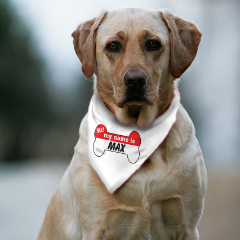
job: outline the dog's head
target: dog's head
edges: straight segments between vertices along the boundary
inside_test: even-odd
[[[174,95],[174,80],[180,77],[186,69],[190,66],[196,55],[202,34],[193,23],[188,22],[174,15],[167,11],[160,11],[137,9],[125,9],[109,12],[104,12],[98,17],[83,23],[73,32],[74,46],[76,52],[82,63],[82,69],[86,78],[90,78],[95,73],[96,77],[95,82],[95,88],[102,100],[111,111],[116,115],[120,122],[127,124],[136,124],[141,127],[149,126],[154,120],[158,116],[168,107]]]

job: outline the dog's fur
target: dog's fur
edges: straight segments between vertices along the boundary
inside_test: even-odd
[[[86,116],[83,120],[80,129],[80,138],[70,165],[65,174],[48,207],[45,219],[38,240],[62,239],[107,240],[139,240],[143,239],[160,240],[194,240],[199,239],[197,226],[203,211],[207,180],[206,170],[200,147],[196,138],[193,124],[184,108],[180,106],[176,121],[166,139],[136,173],[120,188],[112,194],[108,192],[89,162],[87,151],[88,133],[88,121]],[[169,105],[174,95],[175,82],[191,64],[197,53],[199,43],[202,35],[195,25],[171,14],[167,11],[158,11],[138,9],[126,9],[109,12],[104,12],[98,17],[79,25],[78,29],[72,33],[75,50],[82,63],[83,74],[88,78],[95,74],[95,89],[104,103],[116,116],[120,122],[127,125],[135,124],[142,128],[151,125],[155,118],[162,114]],[[136,71],[143,72],[147,78],[146,84],[141,92],[135,94],[136,99],[131,99],[127,88],[123,81],[124,76],[129,71]],[[160,44],[153,50],[146,46],[152,40]],[[117,45],[117,51],[112,51],[108,48],[110,43],[115,43],[113,50]]]

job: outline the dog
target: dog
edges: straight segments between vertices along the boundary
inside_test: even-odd
[[[79,132],[80,136],[72,160],[50,202],[37,240],[71,239],[98,240],[145,240],[195,240],[199,239],[197,226],[203,212],[207,182],[207,175],[205,165],[200,147],[195,135],[194,125],[185,109],[180,105],[177,113],[176,120],[166,138],[141,167],[127,182],[113,193],[109,193],[90,163],[87,155],[88,129],[88,119],[86,115],[82,121]],[[94,77],[94,89],[108,109],[114,114],[119,122],[124,125],[135,125],[142,129],[151,126],[155,119],[167,109],[173,98],[178,79],[191,64],[197,53],[202,34],[195,25],[176,16],[167,10],[124,9],[112,11],[103,11],[98,17],[80,24],[72,34],[75,51],[82,64],[82,70],[86,78]]]

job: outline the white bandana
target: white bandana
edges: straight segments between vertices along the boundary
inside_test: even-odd
[[[180,94],[176,89],[174,99],[169,107],[161,116],[156,119],[150,127],[140,128],[134,125],[128,126],[121,124],[116,117],[105,105],[99,97],[97,93],[94,93],[90,103],[88,114],[88,126],[89,130],[88,139],[88,152],[91,165],[95,170],[110,193],[112,193],[127,181],[141,166],[161,144],[168,134],[176,119],[176,114],[179,107],[180,99]]]

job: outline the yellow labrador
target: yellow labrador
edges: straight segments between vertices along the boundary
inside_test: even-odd
[[[165,140],[136,173],[120,188],[112,194],[108,192],[89,162],[87,155],[87,145],[88,137],[87,116],[83,119],[80,129],[80,138],[75,148],[75,152],[71,163],[50,202],[38,239],[43,240],[57,239],[112,240],[151,240],[195,240],[200,238],[197,227],[203,211],[207,180],[207,176],[204,162],[199,144],[195,136],[195,130],[192,122],[184,108],[180,106],[177,115],[177,119]],[[140,127],[145,127],[151,125],[155,118],[162,114],[169,105],[174,96],[175,82],[191,64],[197,53],[202,34],[193,23],[188,22],[166,11],[160,11],[137,9],[126,9],[109,12],[104,12],[98,17],[83,23],[73,33],[75,51],[82,62],[82,69],[86,79],[95,74],[95,89],[104,103],[116,116],[122,124],[135,124]]]

